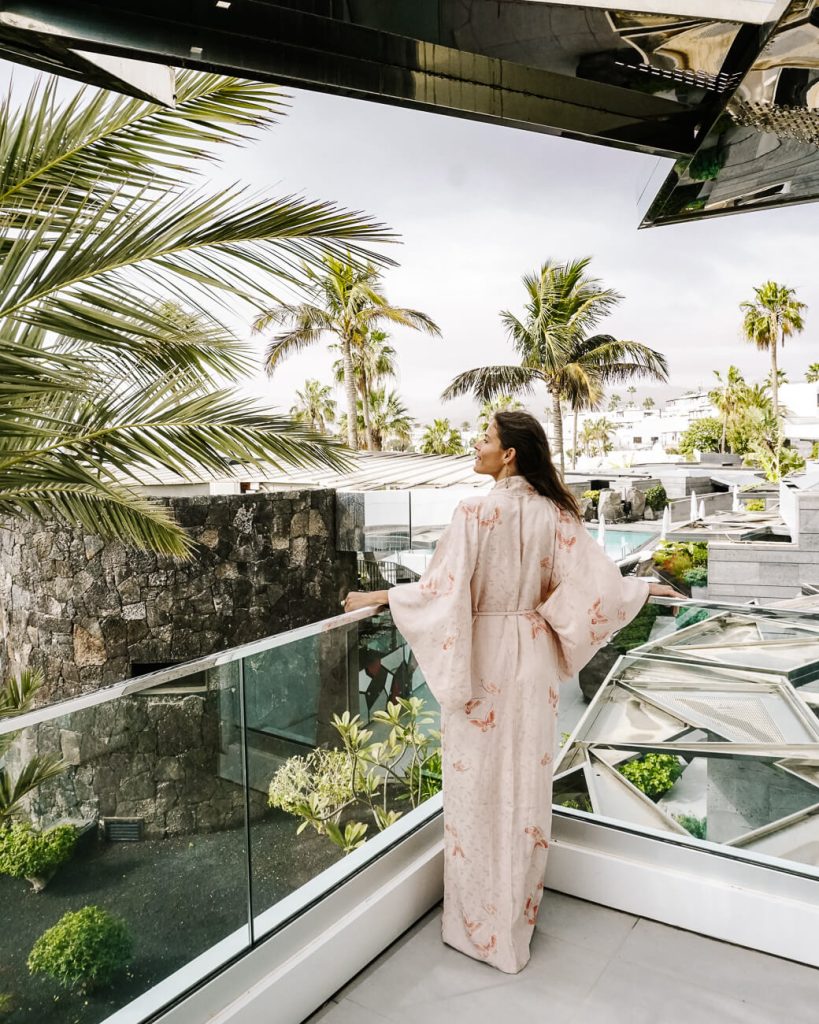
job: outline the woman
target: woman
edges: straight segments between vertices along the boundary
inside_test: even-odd
[[[374,603],[389,604],[396,625],[410,645],[432,692],[440,703],[444,771],[445,887],[442,936],[446,943],[505,972],[516,973],[528,962],[530,943],[542,890],[551,824],[552,766],[557,747],[558,682],[573,676],[613,632],[628,624],[650,595],[679,596],[670,588],[636,578],[624,578],[583,526],[576,501],[554,467],[542,426],[526,412],[498,412],[476,447],[474,470],[497,481],[489,494],[461,501],[421,581],[374,593],[350,593],[344,605],[348,612]]]

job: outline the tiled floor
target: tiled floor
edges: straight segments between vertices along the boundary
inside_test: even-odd
[[[544,898],[529,965],[517,976],[506,976],[440,944],[440,907],[430,913],[313,1016],[308,1024],[509,1024],[514,1020],[562,1024],[815,1024],[819,1019],[819,970],[712,940],[549,891]]]

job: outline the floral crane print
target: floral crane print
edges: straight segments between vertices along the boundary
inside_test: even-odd
[[[393,588],[389,601],[396,624],[409,643],[442,710],[445,841],[443,938],[450,946],[512,974],[525,966],[542,891],[550,838],[553,759],[556,751],[559,682],[573,677],[609,636],[634,617],[649,595],[644,580],[623,577],[580,522],[537,493],[520,475],[502,480],[486,495],[461,502],[421,582]]]

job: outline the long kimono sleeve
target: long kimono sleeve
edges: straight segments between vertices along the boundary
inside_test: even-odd
[[[570,678],[586,665],[593,655],[611,636],[634,618],[648,598],[649,582],[638,578],[621,576],[619,568],[606,554],[582,523],[562,512],[556,526],[552,579],[556,585],[545,602],[539,606],[538,612],[551,628],[557,643],[560,673],[563,678]]]
[[[439,540],[434,555],[420,581],[395,587],[389,591],[389,604],[396,625],[411,647],[430,689],[442,707],[447,710],[459,709],[471,697],[472,613],[471,581],[477,556],[477,519],[473,505],[467,500],[459,504],[449,526]]]

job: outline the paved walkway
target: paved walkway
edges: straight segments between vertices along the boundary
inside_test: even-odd
[[[505,976],[440,944],[440,907],[429,913],[310,1019],[309,1024],[509,1024],[513,1021],[554,1024],[816,1024],[819,1019],[819,970],[737,947],[548,891],[541,909],[530,963],[519,976]]]

